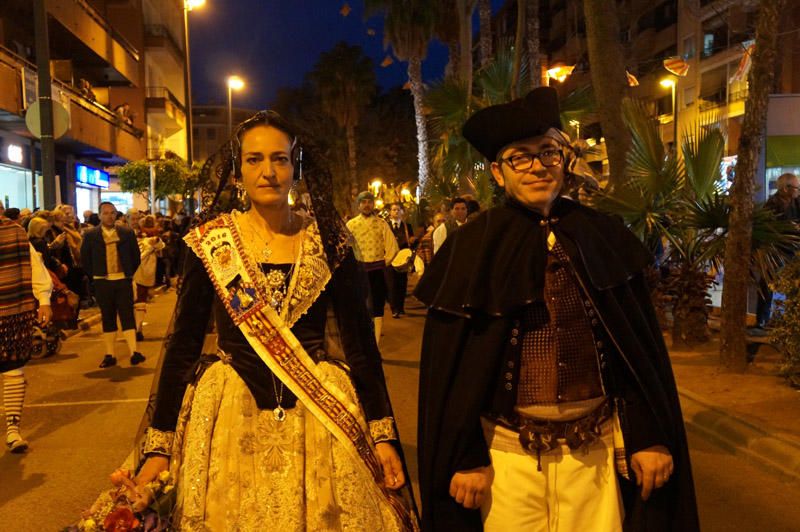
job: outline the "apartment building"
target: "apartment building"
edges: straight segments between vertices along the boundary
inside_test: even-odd
[[[758,0],[622,0],[617,2],[620,25],[620,34],[627,70],[638,79],[639,85],[627,89],[629,95],[649,102],[653,114],[659,118],[663,142],[673,144],[677,109],[678,137],[698,123],[720,125],[727,137],[725,170],[732,169],[738,149],[747,90],[745,53],[754,38]],[[795,29],[800,26],[800,6],[792,5],[785,15],[779,49],[778,83],[771,99],[767,130],[765,155],[758,178],[758,198],[763,200],[774,186],[774,180],[785,171],[800,171],[800,34]],[[542,61],[545,69],[561,65],[576,66],[571,75],[563,82],[551,81],[562,95],[591,83],[582,0],[541,0],[540,14]],[[495,35],[513,36],[516,22],[516,0],[509,0],[494,18]],[[686,76],[674,76],[663,67],[664,58],[680,57],[690,65]],[[598,124],[581,124],[581,137],[599,140],[603,135]],[[676,109],[672,109],[672,89],[661,85],[663,79],[675,80]]]
[[[96,210],[100,200],[116,196],[113,168],[128,161],[160,156],[167,149],[183,157],[187,154],[186,144],[183,73],[183,4],[181,0],[46,0],[53,98],[67,118],[68,130],[56,143],[56,201],[75,205],[79,213],[85,209]],[[26,127],[24,116],[37,97],[37,74],[32,5],[31,0],[4,0],[0,5],[0,174],[1,201],[10,206],[36,208],[42,205],[39,143]]]
[[[226,105],[193,105],[193,160],[202,164],[208,157],[216,152],[228,139],[228,111]],[[242,122],[257,112],[256,110],[233,107],[232,112],[232,121],[233,127]]]

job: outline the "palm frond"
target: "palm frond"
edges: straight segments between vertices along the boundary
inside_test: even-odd
[[[693,127],[693,131],[684,131],[682,149],[686,173],[686,180],[696,199],[704,199],[719,191],[720,167],[724,153],[725,139],[718,128],[708,127],[697,122]]]

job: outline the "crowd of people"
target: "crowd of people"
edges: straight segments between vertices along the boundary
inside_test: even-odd
[[[82,221],[77,218],[72,205],[62,204],[49,211],[0,207],[3,237],[14,250],[2,256],[8,260],[7,273],[1,276],[3,294],[13,293],[18,300],[5,311],[0,308],[0,333],[3,343],[0,371],[3,375],[8,448],[13,452],[24,452],[28,446],[19,429],[26,384],[22,367],[32,357],[34,335],[77,328],[81,311],[98,306],[102,317],[106,355],[99,366],[103,368],[115,365],[114,347],[118,318],[122,325],[122,334],[130,350],[132,365],[143,362],[146,358],[138,351],[137,342],[144,340],[143,326],[147,303],[153,287],[164,284],[168,289],[176,280],[180,271],[184,236],[192,220],[181,211],[173,217],[146,214],[132,208],[126,213],[119,212],[113,204],[105,202],[100,205],[100,212],[84,211]]]

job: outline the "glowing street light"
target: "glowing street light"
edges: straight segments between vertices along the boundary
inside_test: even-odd
[[[243,89],[245,85],[244,80],[238,76],[233,75],[227,78],[227,92],[228,98],[227,102],[228,118],[228,138],[232,138],[232,91],[234,90],[238,91]]]
[[[569,125],[575,128],[576,130],[576,137],[580,139],[580,123],[579,121],[574,119],[569,121]]]
[[[574,69],[575,65],[570,66],[560,65],[547,70],[547,78],[554,79],[560,83],[562,83],[570,76]]]
[[[676,103],[676,82],[674,78],[664,78],[659,82],[662,87],[671,89],[671,101],[673,120],[673,147],[677,152],[678,140],[678,135],[677,120],[678,122]]]
[[[411,202],[412,198],[410,190],[406,187],[401,188],[401,196],[404,202]]]
[[[375,201],[375,207],[379,210],[381,210],[384,206],[384,202],[381,198],[377,198]]]
[[[382,182],[380,179],[376,179],[370,184],[370,188],[373,193],[373,195],[377,197],[379,194],[382,186]]]
[[[204,6],[207,0],[184,0],[184,8],[186,11],[190,11],[194,9],[199,8]]]

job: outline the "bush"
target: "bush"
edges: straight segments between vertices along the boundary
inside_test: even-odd
[[[800,388],[800,258],[796,257],[782,269],[770,287],[774,291],[784,295],[786,299],[776,302],[776,309],[772,321],[772,336],[775,344],[783,354],[784,362],[781,371],[793,387]]]

